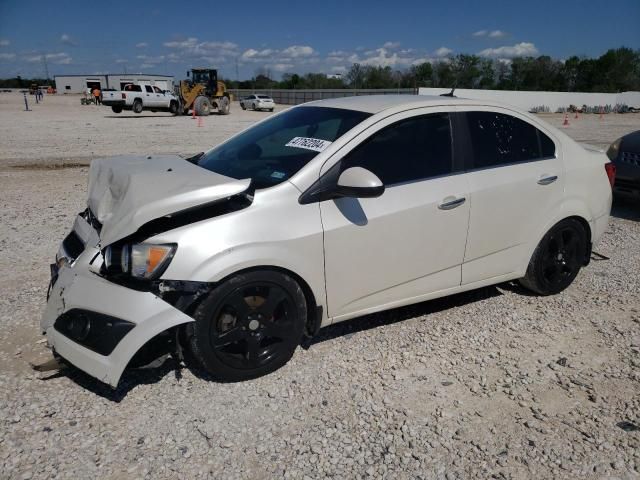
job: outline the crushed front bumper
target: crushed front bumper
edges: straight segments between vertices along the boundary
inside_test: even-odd
[[[123,372],[130,360],[142,346],[157,335],[174,326],[193,321],[190,317],[151,292],[134,290],[107,280],[99,275],[102,258],[98,245],[99,238],[95,229],[82,217],[78,215],[73,231],[84,245],[84,250],[75,258],[71,257],[63,241],[56,259],[69,258],[68,262],[56,262],[59,266],[52,269],[52,282],[46,307],[41,320],[42,331],[46,334],[48,343],[56,353],[72,364],[101,381],[116,387]]]

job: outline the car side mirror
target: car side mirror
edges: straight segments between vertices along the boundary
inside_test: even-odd
[[[335,193],[339,196],[343,197],[364,198],[372,198],[381,196],[385,192],[385,187],[381,180],[372,172],[362,167],[351,167],[343,171],[339,177],[335,189]]]

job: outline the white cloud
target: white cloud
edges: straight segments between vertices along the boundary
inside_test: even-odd
[[[274,55],[277,51],[270,49],[257,50],[250,48],[242,53],[241,58],[247,61],[269,58]]]
[[[441,47],[435,51],[435,55],[438,57],[444,57],[450,55],[453,51],[453,50],[443,46],[444,47]]]
[[[137,55],[136,59],[142,60],[145,64],[150,65],[156,65],[164,62],[165,60],[165,56],[163,55],[155,56],[141,55]]]
[[[294,45],[284,49],[280,52],[282,56],[290,58],[308,57],[314,54],[315,52],[313,48],[309,46]]]
[[[476,37],[479,37],[486,36],[488,32],[486,31],[488,30],[481,30],[474,32],[472,35]]]
[[[115,60],[115,63],[118,64],[124,64],[128,63],[128,60],[119,58]]]
[[[507,35],[506,34],[506,33],[500,30],[493,30],[487,35],[491,38],[501,38]]]
[[[411,63],[411,65],[416,66],[414,65],[419,65],[426,62],[433,63],[434,59],[430,57],[422,57],[414,59]]]
[[[184,61],[207,61],[213,58],[223,62],[240,55],[239,46],[233,42],[225,41],[200,41],[195,37],[188,37],[190,38],[169,41],[162,44],[166,47],[175,50]]]
[[[73,40],[71,36],[65,33],[63,33],[60,38],[60,42],[67,45],[75,46],[77,43]]]
[[[10,45],[10,41],[6,39],[0,39],[0,47],[5,47]]]
[[[12,60],[15,59],[16,55],[13,53],[0,53],[0,61]]]
[[[400,47],[400,42],[393,42],[389,41],[383,44],[383,48],[392,49],[396,49]]]
[[[281,72],[292,69],[295,65],[288,63],[277,63],[273,65],[270,66],[276,71]]]
[[[527,42],[522,42],[511,46],[504,46],[496,48],[490,48],[482,50],[479,55],[487,57],[500,58],[510,58],[526,56],[532,56],[537,54],[538,50],[533,43]]]
[[[137,49],[138,48],[144,48],[148,47],[148,43],[146,42],[140,42],[135,45]]]
[[[60,53],[48,53],[45,55],[48,62],[55,64],[62,65],[66,65],[72,63],[72,57],[66,53],[62,52]],[[37,55],[31,55],[24,58],[25,61],[31,63],[41,62],[43,58],[42,53]]]
[[[344,66],[335,66],[331,68],[331,71],[337,74],[343,74],[347,72],[347,68]]]

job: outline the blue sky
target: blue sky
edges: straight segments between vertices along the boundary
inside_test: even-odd
[[[306,72],[341,73],[355,62],[403,69],[420,61],[437,59],[460,53],[473,53],[492,58],[510,59],[517,56],[546,54],[561,59],[574,55],[598,56],[610,48],[625,46],[640,48],[640,0],[579,1],[575,0],[535,1],[498,0],[470,1],[358,1],[286,2],[276,1],[215,2],[145,1],[137,0],[104,2],[0,0],[0,77],[44,75],[44,55],[51,75],[66,74],[139,72],[170,74],[182,79],[190,66],[209,66],[217,68],[224,77],[235,79],[237,70],[241,80],[264,70],[277,79],[283,72]]]

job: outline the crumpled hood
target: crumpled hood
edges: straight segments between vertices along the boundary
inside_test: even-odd
[[[94,215],[102,225],[100,236],[102,246],[106,246],[135,232],[143,225],[154,219],[241,193],[249,187],[250,179],[238,180],[214,173],[191,163],[176,155],[131,156],[127,155],[98,159],[91,162],[89,174],[88,205]]]

